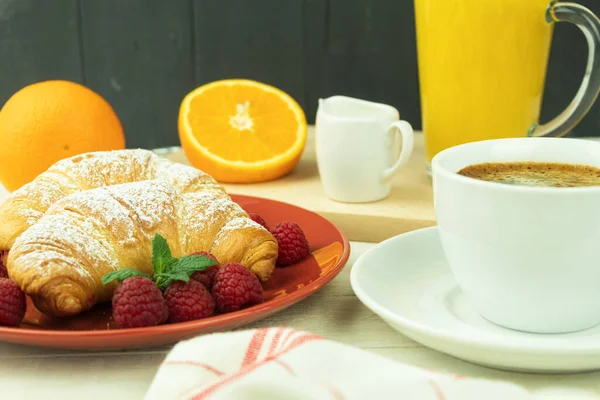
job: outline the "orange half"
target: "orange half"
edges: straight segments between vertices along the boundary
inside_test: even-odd
[[[232,79],[216,81],[202,86],[189,93],[182,101],[179,117],[179,134],[182,147],[192,165],[210,174],[219,182],[240,183],[248,183],[272,180],[285,175],[294,169],[299,160],[305,145],[307,136],[307,127],[305,115],[301,107],[291,96],[279,89],[263,83],[250,80]]]

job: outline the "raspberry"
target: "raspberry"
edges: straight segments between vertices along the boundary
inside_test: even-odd
[[[249,213],[249,217],[255,222],[261,225],[266,229],[269,230],[269,228],[266,222],[259,214],[253,213]]]
[[[168,316],[168,310],[159,287],[151,280],[141,276],[135,276],[126,279],[118,285],[114,292],[112,300],[112,306],[113,318],[120,326],[128,328],[151,326],[158,325],[166,321]]]
[[[198,281],[190,279],[189,282],[177,281],[171,283],[164,293],[164,297],[169,311],[169,322],[182,322],[204,318],[213,315],[215,307],[215,302],[206,288]]]
[[[23,291],[12,280],[5,278],[0,278],[0,325],[14,326],[18,326],[21,322],[25,314],[26,308],[26,300]]]
[[[289,265],[299,262],[310,254],[310,246],[306,237],[299,225],[293,222],[286,221],[278,224],[277,225],[272,232],[273,235],[277,240],[279,248],[279,253],[277,261],[277,264],[282,265]]]
[[[220,265],[213,265],[215,266],[209,267],[205,270],[196,272],[190,277],[193,279],[203,284],[207,290],[211,290],[215,275]],[[205,251],[193,253],[189,255],[203,255],[219,263],[215,256]]]
[[[206,289],[210,291],[214,282],[214,278],[219,268],[218,265],[209,267],[202,271],[198,271],[194,273],[191,277],[191,279],[195,280],[201,283]]]
[[[6,266],[7,265],[8,251],[2,250],[0,250],[0,278],[8,278],[8,272]]]
[[[213,286],[213,294],[216,304],[218,310],[224,313],[238,310],[242,308],[263,302],[263,289],[257,277],[250,271],[242,265],[234,263],[230,263],[221,267],[216,274]]]

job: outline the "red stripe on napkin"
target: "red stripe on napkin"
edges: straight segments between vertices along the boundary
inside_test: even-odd
[[[251,359],[256,360],[263,344],[269,328],[262,328],[254,334],[249,345],[245,360],[241,369],[237,372],[208,387],[200,392],[190,397],[190,400],[201,400],[205,399],[219,389],[235,380],[240,378],[250,373],[259,367],[267,363],[275,360],[282,355],[308,342],[322,339],[320,336],[312,334],[304,334],[296,338],[283,350],[275,356],[266,358],[258,362],[254,362],[254,364],[246,363],[246,359]],[[251,353],[249,349],[254,349]]]
[[[261,328],[255,332],[249,344],[243,361],[242,362],[242,368],[253,363],[257,360],[259,354],[265,340],[269,328]]]
[[[322,339],[320,336],[312,334],[305,334],[301,336],[296,338],[288,345],[286,347],[280,354],[280,355],[292,350],[296,348],[309,341],[317,340]]]
[[[272,361],[278,364],[288,371],[291,375],[296,376],[296,374],[289,364],[281,360],[277,359],[272,359]]]
[[[285,328],[279,328],[273,338],[270,345],[268,353],[269,356],[273,355],[276,349],[282,335],[285,330]]]
[[[336,388],[330,385],[328,385],[324,384],[323,386],[328,390],[335,400],[345,400],[345,396]]]
[[[438,400],[446,400],[446,398],[444,394],[439,386],[435,381],[431,380],[427,381],[434,391]]]
[[[168,361],[163,364],[166,365],[177,365],[192,366],[202,368],[208,371],[213,373],[218,376],[222,376],[226,374],[225,373],[207,364],[202,363],[200,362],[192,361],[186,360],[188,361],[178,361],[174,360],[172,361]]]
[[[287,342],[292,336],[294,333],[299,332],[293,329],[290,329],[285,336],[281,341],[282,345],[285,347],[285,346]]]

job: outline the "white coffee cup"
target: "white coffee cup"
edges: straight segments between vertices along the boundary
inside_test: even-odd
[[[391,178],[409,159],[412,153],[414,140],[412,126],[407,122],[399,119],[399,112],[392,106],[344,96],[335,96],[325,99],[320,99],[316,119],[316,146],[317,162],[324,193],[331,199],[342,202],[357,203],[377,201],[388,196],[391,190]],[[402,138],[401,147],[398,135]]]
[[[520,186],[480,180],[456,174],[463,167],[484,162],[537,161],[583,164],[600,167],[600,143],[580,139],[552,138],[515,138],[483,141],[460,145],[440,152],[432,159],[434,202],[440,239],[453,274],[467,298],[483,317],[498,325],[517,330],[540,333],[557,333],[584,330],[600,323],[600,187],[583,187],[563,188]]]

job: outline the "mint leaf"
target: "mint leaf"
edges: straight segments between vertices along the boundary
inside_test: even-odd
[[[190,256],[185,256],[178,259],[171,265],[171,271],[176,272],[180,272],[187,273],[191,276],[194,272],[206,270],[208,268],[217,264],[217,262],[210,258],[203,255],[194,255]]]
[[[172,257],[169,245],[164,237],[157,233],[153,238],[152,247],[152,262],[154,270],[155,275],[164,273],[168,271],[170,266],[176,259]]]
[[[190,276],[195,272],[204,270],[218,263],[203,255],[194,255],[177,258],[173,257],[166,239],[158,233],[154,237],[152,243],[152,261],[154,272],[154,280],[161,290],[165,290],[173,281],[180,280],[185,282],[189,282]]]
[[[122,281],[128,278],[136,276],[142,276],[152,280],[151,276],[147,274],[137,270],[129,268],[125,268],[108,273],[102,276],[101,280],[104,285],[115,280]]]
[[[217,262],[203,255],[194,255],[190,256],[185,256],[177,259],[170,265],[169,270],[155,275],[156,282],[160,289],[164,290],[174,281],[181,280],[179,281],[189,282],[190,277],[196,272],[205,270],[212,266],[217,265]]]
[[[172,272],[168,273],[164,273],[159,275],[156,279],[157,285],[161,291],[166,290],[171,283],[175,281],[183,281],[187,283],[190,279],[190,275],[185,273]]]

